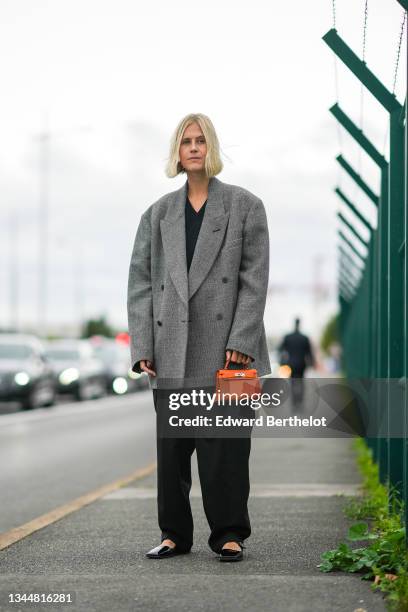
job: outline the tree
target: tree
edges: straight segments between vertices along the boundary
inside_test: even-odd
[[[338,326],[339,320],[339,314],[337,313],[328,321],[322,333],[320,341],[320,346],[323,351],[327,353],[329,348],[333,344],[340,344],[339,330]]]
[[[99,335],[109,337],[115,337],[115,332],[112,328],[106,321],[105,315],[103,315],[97,319],[90,319],[83,324],[81,332],[81,338],[88,338],[95,335]]]

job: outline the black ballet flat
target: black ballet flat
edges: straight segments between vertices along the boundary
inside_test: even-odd
[[[173,556],[190,552],[191,551],[185,551],[181,550],[176,546],[172,548],[172,547],[165,545],[161,544],[153,548],[145,555],[149,558],[157,559],[166,558]]]
[[[232,549],[226,548],[221,549],[221,551],[219,555],[219,561],[224,562],[240,561],[243,560],[243,551],[242,549],[246,547],[240,542],[238,542],[238,543],[241,548],[240,552]]]

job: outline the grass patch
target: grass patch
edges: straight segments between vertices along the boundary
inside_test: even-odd
[[[403,503],[389,484],[384,485],[379,482],[378,466],[374,463],[371,450],[366,444],[363,438],[354,438],[353,447],[356,452],[357,463],[363,479],[362,489],[363,495],[360,499],[351,499],[344,509],[345,516],[356,521],[350,528],[346,537],[349,543],[341,542],[337,549],[327,551],[321,555],[322,562],[318,566],[322,572],[339,571],[360,573],[362,579],[372,581],[371,589],[383,591],[389,611],[408,612],[408,553],[405,540],[404,513]],[[364,546],[356,548],[351,545],[356,542],[362,542]]]

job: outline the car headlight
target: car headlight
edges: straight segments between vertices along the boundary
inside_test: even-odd
[[[15,383],[21,386],[24,386],[28,384],[30,380],[30,377],[26,372],[22,371],[15,374],[14,379]]]
[[[116,377],[118,378],[115,378],[112,384],[113,391],[118,394],[123,394],[127,392],[128,388],[128,384],[125,378],[121,377]]]
[[[67,368],[60,373],[59,378],[60,383],[64,385],[68,385],[79,378],[79,373],[78,369],[74,368]]]

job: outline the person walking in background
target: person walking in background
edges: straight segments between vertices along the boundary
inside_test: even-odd
[[[210,119],[204,114],[189,114],[180,121],[173,135],[166,172],[169,178],[185,172],[188,178],[182,187],[161,197],[144,212],[137,230],[129,269],[128,292],[128,316],[132,370],[148,373],[157,417],[160,409],[157,392],[179,380],[179,387],[202,385],[204,380],[214,382],[216,370],[225,367],[230,360],[232,366],[243,368],[252,362],[260,377],[271,371],[263,319],[267,293],[269,272],[269,237],[266,213],[262,200],[244,188],[221,181],[216,176],[222,169],[217,135]],[[250,437],[177,438],[157,436],[158,516],[162,543],[146,553],[149,558],[158,559],[189,552],[193,543],[193,521],[189,497],[191,486],[191,455],[196,450],[205,513],[211,530],[208,543],[221,561],[240,561],[243,557],[243,542],[252,532],[248,513]]]
[[[303,399],[303,392],[304,388],[303,381],[304,374],[307,367],[315,367],[316,363],[309,338],[299,331],[300,323],[300,318],[295,318],[295,328],[293,332],[286,334],[278,348],[280,355],[280,361],[281,365],[288,365],[291,371],[292,387],[292,397],[295,405],[301,404]]]

